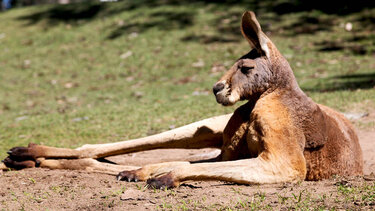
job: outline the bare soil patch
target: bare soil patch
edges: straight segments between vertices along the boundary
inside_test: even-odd
[[[116,181],[115,177],[109,175],[63,170],[51,170],[38,168],[7,172],[0,172],[0,208],[7,210],[115,210],[123,209],[130,210],[154,210],[158,209],[169,210],[174,209],[181,210],[207,209],[211,210],[234,209],[285,209],[294,208],[299,209],[303,208],[369,209],[375,209],[375,176],[370,173],[375,172],[375,131],[358,131],[365,161],[365,177],[338,178],[317,182],[303,182],[294,184],[254,185],[250,186],[244,185],[238,185],[222,182],[189,182],[179,188],[170,190],[157,190],[145,188],[145,182],[131,183]],[[120,162],[135,165],[169,160],[170,158],[181,159],[188,157],[194,159],[196,154],[203,153],[216,153],[212,150],[206,149],[202,150],[154,150],[110,158]]]

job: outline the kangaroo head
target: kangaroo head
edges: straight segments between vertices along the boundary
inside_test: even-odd
[[[217,102],[225,106],[234,104],[240,100],[249,100],[260,97],[265,92],[285,83],[285,75],[289,78],[294,78],[293,74],[286,60],[281,55],[268,37],[263,32],[253,12],[245,12],[242,17],[241,31],[243,35],[248,41],[252,48],[250,52],[238,59],[235,63],[213,87],[213,91],[216,97]]]

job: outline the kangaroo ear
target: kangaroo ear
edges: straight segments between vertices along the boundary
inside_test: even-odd
[[[247,39],[251,46],[251,47],[256,49],[261,55],[266,55],[269,59],[269,49],[267,43],[270,42],[269,38],[264,34],[261,28],[259,23],[256,18],[255,14],[251,11],[248,11],[243,14],[242,18],[241,29],[243,36]]]

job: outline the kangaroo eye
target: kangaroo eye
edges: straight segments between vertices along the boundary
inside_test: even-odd
[[[253,66],[251,67],[242,66],[241,68],[241,72],[244,74],[246,74],[250,73],[251,70],[255,68]]]

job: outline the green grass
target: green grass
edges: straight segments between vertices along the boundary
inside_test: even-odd
[[[239,190],[234,190],[233,193],[216,196],[222,198],[222,201],[213,203],[209,201],[213,196],[209,195],[205,196],[200,199],[189,197],[182,199],[177,196],[177,199],[168,194],[164,195],[158,195],[162,203],[157,204],[159,209],[166,210],[193,210],[197,209],[210,210],[339,210],[344,208],[347,210],[367,210],[372,208],[374,204],[374,195],[375,187],[373,182],[367,183],[363,182],[343,185],[339,182],[336,184],[324,184],[326,189],[323,191],[316,187],[314,188],[306,184],[294,184],[289,187],[279,188],[268,193],[260,191],[255,192],[254,187],[239,188]],[[250,194],[248,190],[252,190]],[[262,189],[267,191],[267,188]]]
[[[5,157],[8,148],[32,142],[62,147],[77,147],[85,143],[105,143],[149,135],[211,116],[232,112],[234,107],[225,108],[217,104],[210,89],[223,73],[215,71],[212,67],[229,68],[237,58],[249,51],[249,45],[240,37],[239,24],[242,11],[254,9],[251,3],[241,2],[237,4],[209,3],[203,1],[177,2],[161,1],[125,1],[107,4],[90,3],[62,6],[52,5],[14,9],[0,14],[0,157]],[[374,18],[375,10],[369,9],[344,15],[328,14],[318,11],[307,12],[303,11],[281,15],[273,12],[269,2],[258,3],[259,20],[279,49],[288,59],[302,88],[316,101],[346,112],[361,103],[364,111],[375,104],[375,84],[374,35],[370,33],[375,27],[365,21]],[[349,22],[353,23],[353,31],[347,32],[342,26]]]

